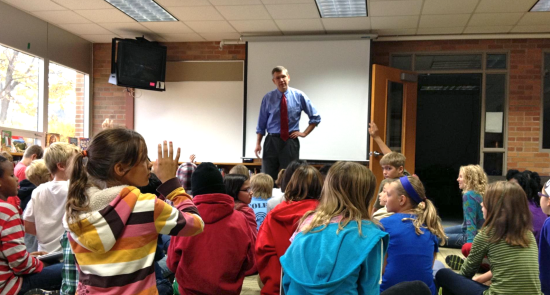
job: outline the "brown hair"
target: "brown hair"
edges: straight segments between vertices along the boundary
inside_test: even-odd
[[[282,72],[286,72],[287,76],[288,75],[288,71],[285,67],[281,66],[276,66],[276,67],[272,69],[272,75],[277,72],[278,73]]]
[[[37,145],[32,145],[25,150],[24,154],[24,158],[29,158],[34,154],[36,154],[36,159],[40,159],[42,158],[44,153],[44,149],[41,146]]]
[[[399,178],[392,182],[396,184],[397,195],[405,195],[413,206],[413,213],[417,218],[405,218],[402,220],[412,220],[417,235],[423,234],[421,228],[425,228],[441,239],[441,245],[445,244],[446,236],[444,230],[441,224],[441,220],[434,205],[426,196],[424,187],[421,181],[417,177],[409,176],[407,178],[415,191],[423,201],[417,204],[409,195],[401,183]]]
[[[403,167],[404,167],[406,159],[404,155],[400,153],[396,152],[392,152],[385,154],[380,161],[380,165],[390,165],[396,168]]]
[[[273,180],[271,176],[264,173],[260,173],[253,176],[250,181],[250,188],[253,192],[254,197],[258,197],[264,199],[268,199],[272,196],[273,188]]]
[[[285,189],[284,196],[287,201],[298,201],[306,199],[319,199],[321,192],[323,184],[321,175],[317,169],[310,165],[305,165],[297,168],[294,172],[288,184]]]
[[[287,169],[281,169],[278,173],[277,179],[275,181],[275,185],[279,188],[281,188],[283,177],[284,179],[284,174],[286,170]]]
[[[1,151],[0,154],[2,156],[8,160],[8,161],[13,163],[13,157],[9,152],[5,151]]]
[[[319,226],[323,227],[317,231],[324,230],[330,222],[333,217],[341,216],[343,218],[339,221],[337,233],[341,230],[351,221],[356,221],[357,223],[359,234],[361,234],[361,220],[371,220],[371,213],[369,209],[369,203],[373,197],[376,185],[376,179],[373,173],[366,167],[360,164],[352,162],[337,162],[330,168],[323,186],[321,194],[320,203],[314,211],[307,212],[301,220],[301,223],[313,214],[312,221],[303,228],[304,234]]]
[[[106,186],[106,182],[116,182],[117,180],[114,168],[116,164],[120,163],[126,166],[126,173],[136,165],[147,160],[147,148],[143,137],[135,131],[121,128],[114,128],[104,130],[97,134],[92,140],[86,152],[87,158],[80,152],[74,157],[66,208],[67,222],[78,220],[78,215],[83,212],[89,211],[89,200],[84,191],[90,186],[89,176],[96,186]]]
[[[239,174],[245,176],[247,180],[250,178],[250,174],[249,170],[246,166],[239,164],[230,169],[229,174]]]
[[[502,240],[512,246],[529,247],[529,240],[528,236],[532,230],[531,215],[528,205],[526,194],[520,186],[515,184],[504,181],[499,181],[488,185],[487,192],[483,199],[483,205],[487,211],[485,223],[482,228],[490,235],[489,243],[497,243]]]

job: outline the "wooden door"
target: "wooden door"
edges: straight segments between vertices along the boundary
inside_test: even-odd
[[[371,121],[377,124],[380,137],[392,151],[397,151],[402,153],[406,156],[405,169],[413,175],[415,164],[416,128],[417,96],[417,77],[416,73],[374,64],[372,72]],[[380,148],[376,143],[372,137],[370,137],[369,168],[374,172],[378,185],[383,178],[380,160],[383,155]]]

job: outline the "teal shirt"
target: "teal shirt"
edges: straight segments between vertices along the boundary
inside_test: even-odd
[[[482,201],[482,196],[474,191],[470,190],[463,194],[463,206],[464,220],[462,226],[463,231],[467,237],[467,243],[472,243],[476,235],[483,225],[485,220],[484,219],[482,210],[481,205]]]

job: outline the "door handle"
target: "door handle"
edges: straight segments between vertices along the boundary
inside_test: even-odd
[[[375,151],[372,152],[371,153],[370,151],[369,156],[373,156],[377,157],[383,155],[379,152]]]

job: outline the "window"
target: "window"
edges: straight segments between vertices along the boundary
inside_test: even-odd
[[[544,53],[544,61],[543,84],[543,109],[542,132],[542,149],[550,149],[550,53]]]
[[[40,72],[42,60],[38,58],[0,45],[0,126],[31,131],[38,131],[38,123],[39,117],[38,113],[40,94],[39,88],[40,80]]]
[[[66,67],[50,62],[48,81],[49,86],[48,109],[48,133],[56,133],[60,134],[60,140],[64,142],[68,142],[68,137],[84,137],[84,116],[85,94],[85,83],[86,75]]]

